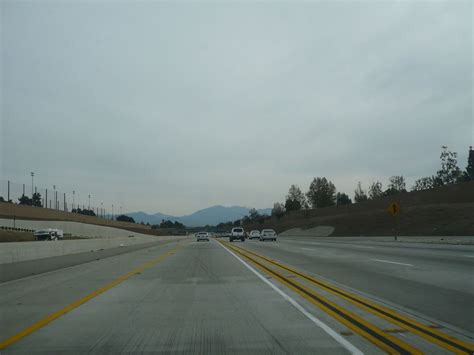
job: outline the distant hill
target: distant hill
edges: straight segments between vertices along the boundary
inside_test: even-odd
[[[153,214],[148,214],[144,212],[140,211],[141,212],[137,212],[127,213],[126,215],[133,218],[137,223],[144,222],[142,223],[158,224],[162,222],[162,220],[169,220],[173,221],[177,220],[176,217],[164,214],[159,213]]]
[[[210,225],[216,225],[223,222],[238,220],[248,215],[250,208],[238,206],[227,207],[218,205],[219,206],[214,206],[197,211],[189,215],[181,216],[173,216],[160,213],[150,214],[143,212],[135,212],[125,214],[131,217],[137,222],[140,223],[140,222],[154,224],[159,224],[164,219],[166,220],[177,221],[185,225],[190,227]],[[259,214],[271,215],[271,208],[264,209],[258,209]]]

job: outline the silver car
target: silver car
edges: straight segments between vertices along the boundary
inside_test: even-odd
[[[260,239],[258,240],[263,241],[267,240],[276,241],[277,239],[277,233],[272,229],[263,229],[260,235]]]
[[[202,240],[209,241],[209,233],[207,232],[198,232],[197,234],[196,232],[196,237],[198,242]]]
[[[247,237],[251,240],[252,239],[260,239],[260,231],[256,230],[252,230],[251,232],[250,230],[249,237]]]

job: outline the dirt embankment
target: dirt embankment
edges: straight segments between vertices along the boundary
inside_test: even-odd
[[[35,220],[66,221],[84,223],[102,226],[113,227],[128,230],[133,232],[151,235],[160,236],[170,235],[175,230],[167,229],[152,229],[148,226],[140,224],[112,220],[91,216],[45,208],[20,205],[0,202],[0,218],[12,219]]]
[[[372,201],[344,206],[339,206],[310,210],[289,212],[279,219],[273,217],[262,224],[256,223],[244,226],[247,230],[254,229],[273,228],[280,232],[293,228],[307,229],[322,226],[334,226],[333,236],[357,236],[361,235],[374,236],[405,235],[450,236],[474,235],[474,181],[460,184],[442,187],[426,191],[405,193],[394,196],[388,196]],[[401,208],[401,213],[396,217],[391,216],[386,209],[391,202],[398,202]]]

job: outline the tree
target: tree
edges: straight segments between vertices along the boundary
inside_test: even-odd
[[[288,199],[285,201],[284,209],[285,207],[286,211],[295,211],[300,210],[303,208],[298,200],[294,200]]]
[[[254,208],[253,208],[249,210],[248,218],[250,221],[254,221],[258,219],[260,216],[260,215],[256,209]]]
[[[96,216],[95,212],[91,209],[92,210],[86,209],[82,209],[78,208],[76,209],[72,209],[71,213],[76,213],[86,215],[92,216]]]
[[[369,190],[368,195],[369,199],[376,199],[382,196],[383,196],[382,183],[378,181],[374,182],[373,182],[369,188]]]
[[[165,220],[163,219],[159,226],[159,228],[169,228],[180,229],[184,229],[185,227],[182,223],[176,222],[178,221],[173,222],[170,220]]]
[[[32,205],[38,207],[42,207],[41,196],[41,194],[36,192],[33,195],[32,201]]]
[[[305,196],[299,187],[299,186],[293,184],[293,185],[290,186],[287,196],[286,195],[285,207],[287,211],[298,210],[307,208],[307,201]]]
[[[406,192],[406,184],[405,180],[403,176],[393,176],[389,178],[389,184],[387,190],[385,190],[384,195],[387,196],[394,195],[399,193]]]
[[[474,180],[474,151],[471,146],[469,149],[468,163],[466,169],[462,174],[462,181],[469,181]]]
[[[179,229],[184,229],[185,227],[185,225],[177,221],[175,221],[174,224],[174,228]]]
[[[435,185],[435,183],[433,177],[424,177],[415,181],[415,185],[411,188],[411,191],[421,191],[430,189],[434,187]]]
[[[285,207],[282,203],[276,202],[273,207],[271,214],[272,216],[276,216],[278,218],[282,217],[284,215],[285,211]]]
[[[368,200],[367,194],[366,194],[365,190],[363,190],[361,183],[362,182],[358,182],[358,185],[355,191],[354,192],[354,199],[356,203],[358,203],[363,202]]]
[[[123,215],[124,214],[117,216],[116,220],[119,221],[135,223],[135,222],[134,218],[130,217],[131,216]]]
[[[313,180],[306,195],[307,195],[308,199],[311,204],[312,208],[319,208],[324,207],[331,206],[335,204],[335,198],[336,190],[335,185],[324,177],[318,177],[313,179]]]
[[[345,205],[352,204],[352,201],[348,195],[344,193],[337,193],[336,196],[336,204],[339,205]]]
[[[22,205],[27,205],[31,206],[32,204],[32,199],[27,196],[25,196],[24,194],[17,200],[19,200],[19,204]]]
[[[451,184],[457,183],[460,179],[462,174],[460,169],[457,164],[457,153],[449,151],[447,146],[442,146],[442,151],[440,156],[441,164],[441,169],[437,171],[436,176],[438,179],[438,184],[446,185]]]

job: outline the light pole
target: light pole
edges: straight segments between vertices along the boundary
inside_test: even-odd
[[[33,200],[34,186],[34,172],[31,172],[32,184],[32,198]]]
[[[101,204],[101,217],[104,218],[103,203],[102,201]]]
[[[114,206],[112,203],[112,221],[114,218]]]
[[[75,190],[72,191],[73,197],[73,205],[72,207],[74,210],[75,206]]]
[[[55,209],[57,209],[57,198],[56,185],[53,185],[54,194],[55,198]]]
[[[88,197],[89,203],[88,208],[90,211],[90,199],[91,195],[89,193]]]

